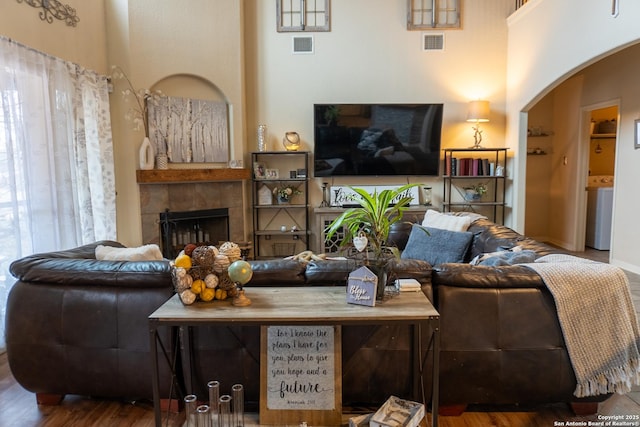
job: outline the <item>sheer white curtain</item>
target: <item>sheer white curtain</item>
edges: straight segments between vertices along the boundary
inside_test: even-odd
[[[114,239],[116,235],[114,173],[107,84],[106,78],[79,66],[47,55],[0,36],[0,333],[0,352],[4,346],[4,317],[7,293],[14,280],[7,269],[13,260],[34,253],[69,248],[101,239]]]

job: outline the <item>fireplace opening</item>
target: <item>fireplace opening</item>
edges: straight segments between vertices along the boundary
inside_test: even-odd
[[[170,212],[168,208],[160,214],[160,232],[163,257],[170,259],[175,258],[186,244],[192,243],[198,246],[203,245],[215,245],[229,240],[229,221],[228,208],[218,208],[212,209],[178,212]]]

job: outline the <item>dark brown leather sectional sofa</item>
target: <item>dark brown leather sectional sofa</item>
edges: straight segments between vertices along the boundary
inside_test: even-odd
[[[95,261],[93,251],[100,242],[71,250],[31,256],[13,263],[11,271],[18,279],[9,296],[6,321],[7,343],[10,367],[19,383],[32,392],[137,398],[152,398],[147,316],[172,294],[169,264],[165,261],[142,262]],[[538,275],[524,266],[514,265],[496,267],[472,266],[467,263],[431,265],[423,261],[403,259],[396,262],[396,277],[412,277],[420,281],[424,294],[433,301],[441,316],[440,406],[479,404],[522,404],[568,402],[579,401],[572,395],[576,382],[556,315],[554,301]],[[410,370],[411,341],[409,328],[382,326],[343,327],[343,406],[378,405],[392,395],[412,397]],[[206,398],[206,381],[217,379],[228,388],[234,383],[244,383],[248,409],[259,400],[259,327],[225,327],[192,329],[192,370],[187,381],[184,373],[178,372],[180,384],[192,383],[195,394]],[[356,268],[352,261],[324,261],[305,264],[290,260],[252,261],[254,276],[247,286],[248,295],[252,286],[344,286],[349,272]],[[484,219],[478,219],[468,229],[475,235],[465,261],[477,255],[516,245],[533,250],[540,257],[556,250]],[[169,396],[170,373],[165,371],[161,378],[161,396]],[[429,392],[431,359],[427,358],[424,372],[426,399],[430,399]],[[162,339],[171,344],[172,334],[168,332]],[[603,395],[585,401],[600,401],[608,397]],[[426,341],[431,331],[423,331]]]

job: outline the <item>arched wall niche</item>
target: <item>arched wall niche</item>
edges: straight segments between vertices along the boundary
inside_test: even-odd
[[[205,100],[218,101],[223,101],[227,102],[227,97],[215,84],[208,80],[199,76],[190,74],[175,74],[164,78],[156,82],[151,88],[152,92],[158,90],[167,96]]]

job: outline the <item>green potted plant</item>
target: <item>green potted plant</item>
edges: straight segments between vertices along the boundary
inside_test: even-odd
[[[387,189],[371,194],[361,188],[350,187],[358,196],[353,201],[361,206],[347,209],[329,224],[325,231],[327,241],[340,229],[344,234],[344,239],[340,242],[340,247],[353,246],[360,251],[366,250],[365,255],[365,263],[378,277],[377,299],[381,299],[384,295],[388,262],[394,258],[399,258],[400,253],[397,247],[387,245],[390,231],[393,225],[402,221],[404,213],[408,208],[413,198],[407,195],[407,190],[420,184],[408,184],[394,189]]]
[[[465,200],[470,201],[476,201],[481,199],[483,195],[487,193],[487,188],[486,184],[482,183],[478,183],[464,187],[465,194],[464,196]]]

